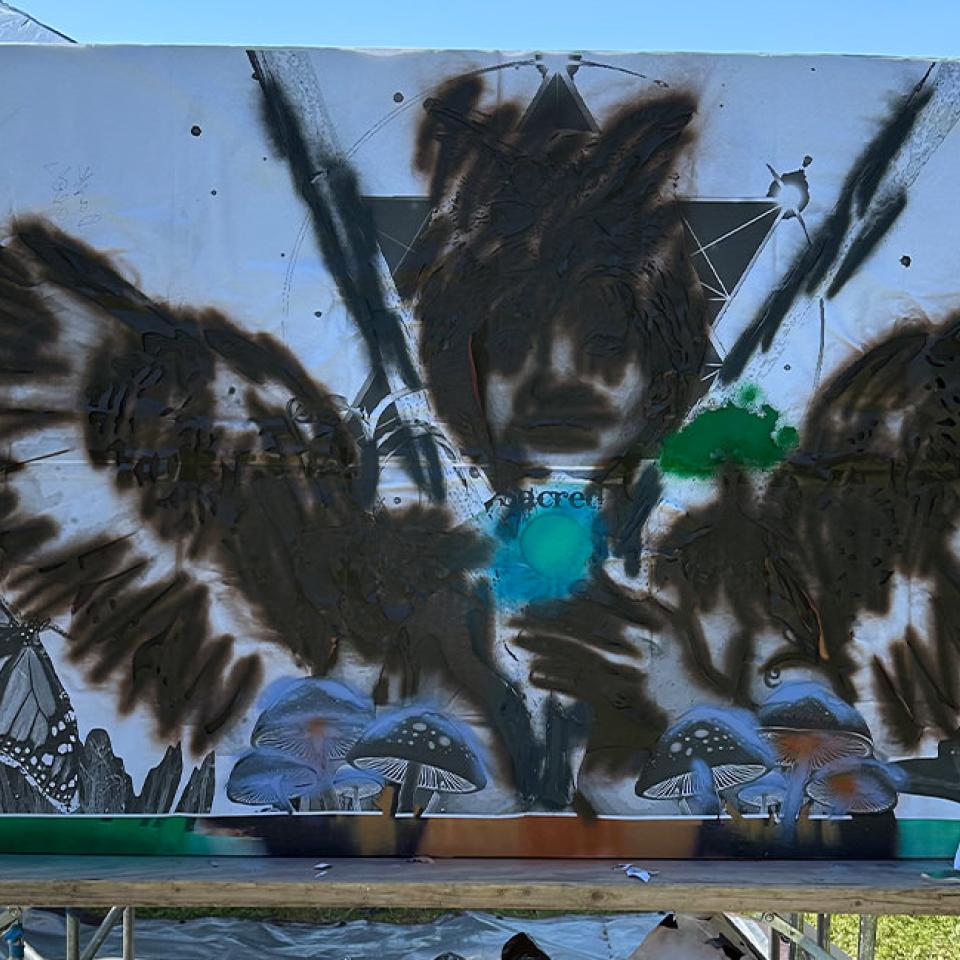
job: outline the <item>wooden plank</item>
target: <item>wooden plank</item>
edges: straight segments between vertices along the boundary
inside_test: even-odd
[[[214,907],[233,906],[396,907],[454,909],[544,909],[570,911],[641,911],[670,910],[701,913],[775,911],[780,912],[960,914],[960,886],[924,880],[920,874],[944,868],[942,861],[753,862],[743,861],[651,861],[644,866],[657,873],[648,884],[626,877],[613,861],[451,859],[422,863],[385,859],[335,859],[325,877],[316,878],[313,859],[1,856],[0,861],[0,903],[20,905],[92,906],[121,905]]]

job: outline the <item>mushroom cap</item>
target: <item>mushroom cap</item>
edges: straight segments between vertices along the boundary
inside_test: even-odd
[[[335,773],[332,780],[333,787],[337,792],[352,795],[355,790],[358,798],[362,800],[377,796],[383,791],[385,784],[385,779],[375,772],[370,770],[363,770],[350,766],[341,766]]]
[[[759,710],[761,734],[774,745],[784,766],[792,766],[801,761],[809,762],[814,768],[847,757],[870,757],[874,751],[868,726],[858,711],[821,684],[810,681],[787,683],[773,692]]]
[[[347,685],[338,681],[313,677],[300,679],[284,685],[279,695],[260,715],[251,734],[251,745],[289,754],[320,769],[325,769],[330,760],[341,760],[374,716],[373,706],[369,700]]]
[[[896,807],[901,779],[889,766],[874,759],[863,759],[851,757],[835,761],[822,767],[813,774],[805,786],[805,791],[810,798],[827,807],[835,814],[856,814],[883,813]]]
[[[468,731],[450,717],[435,711],[418,707],[408,707],[383,716],[368,727],[346,756],[347,762],[361,770],[373,770],[391,782],[403,783],[410,763],[420,764],[420,769],[417,785],[436,792],[471,793],[486,787],[486,777],[483,766]]]
[[[770,747],[758,734],[755,717],[747,711],[736,708],[697,706],[688,711],[665,731],[641,774],[635,789],[638,795],[651,799],[677,799],[695,796],[702,790],[697,772],[700,761],[710,768],[715,789],[721,791],[752,781],[762,776],[775,765],[776,759]]]
[[[776,769],[755,780],[744,785],[736,794],[736,799],[740,805],[758,810],[762,810],[771,800],[782,802],[786,797],[788,786],[786,778]]]
[[[291,798],[301,796],[323,788],[324,778],[313,768],[281,753],[256,749],[247,752],[238,759],[231,770],[226,787],[227,798],[234,802],[249,805],[267,805],[289,810]]]
[[[864,719],[855,707],[843,700],[822,684],[812,681],[798,681],[784,684],[774,690],[760,708],[758,715],[761,728],[778,727],[796,729],[841,731],[853,733],[869,739],[870,731]]]

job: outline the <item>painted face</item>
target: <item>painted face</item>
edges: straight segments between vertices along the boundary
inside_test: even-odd
[[[637,362],[626,363],[620,371],[604,365],[589,353],[592,345],[562,332],[551,337],[549,329],[538,333],[536,347],[529,351],[520,370],[513,376],[497,372],[491,373],[485,385],[485,397],[488,420],[496,444],[507,457],[528,459],[540,465],[578,465],[608,458],[630,440],[629,413],[635,406],[642,391],[642,375]]]
[[[635,322],[633,300],[609,280],[584,284],[571,299],[557,301],[550,295],[548,278],[533,273],[528,285],[499,308],[477,340],[475,355],[486,416],[495,448],[501,457],[540,466],[590,465],[620,453],[649,424],[641,406],[648,380],[642,359],[650,350],[642,344]]]
[[[606,119],[601,131],[522,122],[516,105],[504,105],[484,122],[477,119],[482,85],[473,77],[458,82],[429,104],[420,137],[420,161],[441,204],[417,243],[410,269],[398,279],[398,288],[415,302],[422,333],[421,353],[436,406],[468,457],[495,463],[494,482],[509,485],[525,468],[603,464],[637,446],[652,446],[678,425],[700,387],[699,374],[706,349],[707,314],[684,243],[680,210],[669,179],[679,160],[695,105],[682,94],[653,97]],[[653,127],[671,130],[669,138],[649,140]],[[490,142],[508,145],[491,151]]]

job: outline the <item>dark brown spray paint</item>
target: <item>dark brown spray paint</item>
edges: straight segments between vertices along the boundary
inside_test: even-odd
[[[575,697],[588,711],[583,723],[588,766],[628,776],[638,769],[641,751],[651,748],[667,723],[667,714],[656,704],[655,691],[651,690],[635,645],[624,638],[625,627],[638,628],[655,636],[668,624],[665,608],[654,599],[629,597],[601,571],[576,597],[535,605],[516,621],[519,634],[514,644],[533,654],[530,679],[534,685]]]
[[[960,642],[956,626],[960,616],[960,571],[953,549],[960,513],[956,484],[960,478],[960,322],[951,317],[938,326],[913,324],[897,330],[835,376],[816,400],[801,432],[801,448],[773,472],[760,498],[749,476],[732,470],[722,477],[717,502],[685,515],[661,546],[657,578],[661,586],[679,589],[680,631],[689,638],[688,666],[701,685],[748,706],[757,637],[768,631],[781,636],[781,647],[758,666],[772,685],[791,665],[819,671],[846,700],[878,699],[890,736],[912,749],[926,732],[956,742],[960,715]],[[896,576],[927,583],[931,598],[928,636],[909,625],[903,637],[875,650],[869,663],[861,664],[853,645],[855,622],[866,613],[881,616],[890,612]],[[699,622],[724,600],[732,606],[739,631],[724,643],[721,658],[711,656]],[[853,681],[857,666],[867,666],[867,683]]]
[[[211,559],[258,617],[263,638],[287,647],[306,672],[323,673],[334,663],[339,643],[349,643],[364,659],[393,663],[405,637],[421,635],[415,624],[437,589],[456,593],[464,571],[484,562],[486,549],[474,534],[452,530],[445,512],[433,508],[371,514],[361,506],[365,453],[340,420],[325,389],[315,384],[289,352],[266,335],[248,335],[215,311],[174,310],[145,296],[125,280],[105,257],[39,221],[19,225],[16,248],[24,270],[94,310],[103,325],[101,343],[88,357],[73,419],[82,427],[89,463],[111,475],[118,490],[136,505],[143,523],[190,560]],[[260,684],[259,657],[234,658],[232,637],[210,635],[208,589],[183,565],[177,573],[159,575],[130,542],[131,529],[110,530],[110,518],[103,518],[108,533],[43,552],[39,535],[29,545],[29,560],[17,563],[9,582],[21,605],[49,616],[70,612],[73,655],[88,667],[92,681],[121,680],[123,710],[143,703],[155,712],[159,731],[169,737],[183,722],[194,725],[193,751],[202,751],[240,715]],[[224,397],[214,395],[214,378],[220,374],[237,385]],[[265,399],[264,386],[278,389],[292,401],[279,407]],[[433,606],[430,636],[443,635],[444,611]]]
[[[707,341],[706,316],[692,268],[684,252],[680,214],[669,181],[689,143],[694,100],[682,94],[657,95],[626,106],[598,132],[572,107],[553,116],[536,102],[526,114],[512,102],[481,113],[482,79],[471,76],[450,82],[437,96],[427,100],[418,139],[417,166],[430,176],[430,193],[436,209],[396,278],[402,295],[411,298],[423,327],[422,356],[439,414],[449,424],[467,454],[486,466],[499,490],[541,467],[530,449],[583,452],[589,463],[599,430],[612,425],[623,428],[618,450],[603,454],[603,470],[648,450],[681,419],[696,393]],[[508,424],[494,430],[485,409],[487,386],[493,373],[509,378],[514,390]],[[627,375],[638,385],[625,409],[615,409],[597,386],[616,384]],[[573,367],[560,371],[551,364],[551,346],[560,339],[570,343]]]

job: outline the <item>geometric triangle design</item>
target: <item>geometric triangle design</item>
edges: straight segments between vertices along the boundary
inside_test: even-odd
[[[749,268],[779,221],[782,209],[778,202],[769,199],[741,200],[687,199],[680,201],[686,245],[705,295],[711,324],[715,323],[723,309],[732,298]]]
[[[391,274],[395,276],[402,262],[410,250],[415,239],[429,215],[431,208],[429,197],[368,197],[362,198],[372,216],[377,234],[378,241]]]
[[[588,132],[597,132],[599,127],[583,100],[573,81],[565,75],[558,72],[543,81],[520,122],[519,128],[528,133],[549,135],[558,130],[572,130]]]
[[[781,217],[782,208],[777,201],[769,199],[733,200],[688,198],[679,201],[687,249],[705,296],[710,323],[714,325]],[[431,210],[430,198],[409,196],[385,197],[366,196],[363,200],[373,218],[378,241],[391,274],[396,278]],[[560,110],[562,123],[573,124],[579,116],[581,123],[592,122],[589,112],[565,113],[567,102],[554,83],[560,81],[560,89],[569,90],[561,75],[556,73],[541,89],[540,108],[534,113],[533,105],[524,120],[537,124],[549,116],[552,122],[558,118],[550,112],[555,107]],[[407,262],[405,266],[417,268],[415,264]]]

